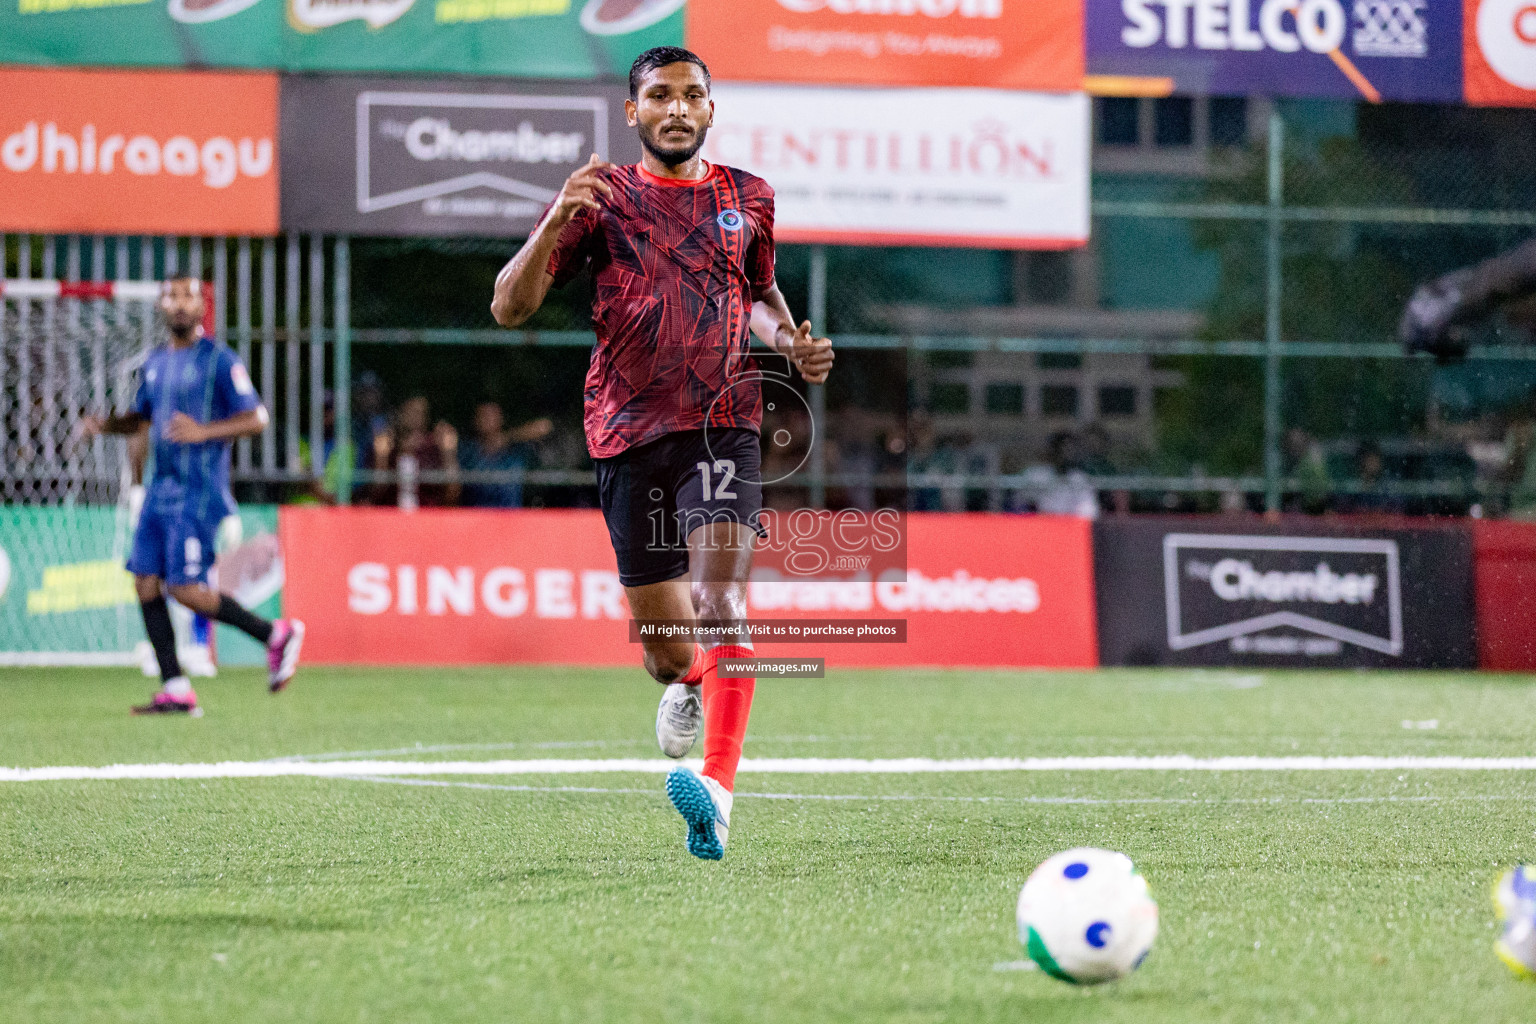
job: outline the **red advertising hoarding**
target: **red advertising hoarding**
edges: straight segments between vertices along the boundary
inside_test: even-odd
[[[279,83],[275,74],[0,69],[0,231],[157,234],[268,235],[278,230],[277,112]]]
[[[317,663],[396,664],[550,663],[639,665],[640,647],[629,642],[628,612],[601,514],[582,510],[426,510],[408,514],[389,509],[288,508],[281,510],[280,532],[288,567],[284,612],[307,622],[306,659]],[[1090,667],[1097,663],[1090,528],[1086,521],[1054,517],[918,514],[908,517],[908,567],[905,581],[793,582],[760,578],[750,590],[753,619],[904,619],[907,643],[762,644],[762,655],[825,657],[828,667],[912,665]]]
[[[1536,106],[1536,0],[1465,0],[1463,37],[1465,97],[1469,104],[1493,106]]]
[[[1085,69],[1082,0],[778,0],[736,0],[688,4],[685,37],[690,47],[703,56],[719,80],[879,85],[976,86],[1018,90],[1073,91],[1081,88]]]

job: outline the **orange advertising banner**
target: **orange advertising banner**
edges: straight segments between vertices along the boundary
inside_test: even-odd
[[[1531,0],[1465,0],[1463,41],[1464,53],[1464,87],[1467,102],[1474,105],[1499,106],[1536,106],[1536,3]]]
[[[272,234],[278,230],[278,180],[277,155],[278,80],[276,75],[184,72],[139,72],[0,69],[0,230],[69,233],[217,234]]]
[[[1085,73],[1084,9],[1082,0],[734,0],[688,4],[685,37],[718,79],[744,82],[937,86],[980,86],[1007,90],[1080,91]]]
[[[631,642],[629,613],[601,513],[583,510],[420,510],[288,507],[280,510],[279,533],[287,567],[283,612],[307,622],[305,659],[320,663],[387,664],[555,663],[629,665],[641,676],[641,645]],[[824,657],[828,668],[883,665],[1091,667],[1098,662],[1090,523],[1066,517],[919,513],[908,516],[906,577],[838,582],[788,580],[762,569],[748,589],[751,621],[904,623],[904,642],[759,642],[763,657]]]

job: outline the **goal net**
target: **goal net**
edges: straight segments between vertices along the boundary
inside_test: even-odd
[[[117,437],[82,438],[82,417],[127,410],[144,356],[160,332],[157,282],[75,283],[13,280],[0,282],[0,530],[0,664],[137,664],[132,651],[143,635],[132,583],[123,566],[129,542],[130,447]]]

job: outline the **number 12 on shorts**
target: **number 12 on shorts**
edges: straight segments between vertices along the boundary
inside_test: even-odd
[[[712,492],[711,481],[711,464],[703,460],[697,463],[700,475],[704,501],[734,499],[738,495],[728,487],[735,477],[737,464],[731,459],[716,459],[713,464],[713,471],[721,476]]]

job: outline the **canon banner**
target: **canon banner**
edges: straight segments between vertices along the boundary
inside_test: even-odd
[[[530,77],[583,78],[624,75],[635,55],[654,45],[682,44],[682,0],[129,0],[21,0],[0,7],[0,63],[87,65],[177,65],[327,71],[465,73]]]
[[[1088,67],[1091,74],[1169,79],[1176,91],[1205,94],[1302,96],[1458,102],[1462,99],[1462,10],[1455,0],[1250,0],[1087,0]]]
[[[1071,91],[1081,88],[1084,66],[1082,0],[697,0],[688,6],[687,41],[709,61],[716,77],[741,81],[897,85],[979,86],[1026,90]]]
[[[1226,665],[1475,668],[1471,537],[1462,528],[1356,528],[1301,521],[1286,524],[1216,525],[1205,519],[1109,519],[1095,525],[1094,536],[1101,660],[1108,665]]]
[[[748,170],[766,179],[777,190],[776,233],[781,241],[856,244],[979,246],[1005,248],[1064,248],[1085,244],[1089,228],[1089,107],[1086,95],[1025,93],[977,89],[915,90],[824,89],[716,83],[716,118],[705,148],[707,159]]]
[[[305,657],[319,662],[385,664],[549,663],[633,665],[640,672],[639,630],[631,621],[601,514],[577,510],[452,510],[404,514],[388,509],[328,509],[285,507],[279,528],[289,566],[283,611],[307,622]],[[1074,518],[917,514],[908,521],[908,569],[876,580],[857,576],[841,582],[788,579],[768,569],[758,573],[749,589],[750,612],[764,656],[825,659],[825,666],[904,665],[1090,667],[1096,659],[1089,525]]]
[[[278,85],[276,75],[178,72],[84,72],[0,68],[0,231],[222,235],[275,233],[278,226],[276,134]]]
[[[290,77],[283,83],[283,226],[290,230],[380,235],[526,236],[569,174],[593,153],[616,162],[638,162],[641,149],[635,132],[624,124],[624,87],[573,83],[332,77]]]

